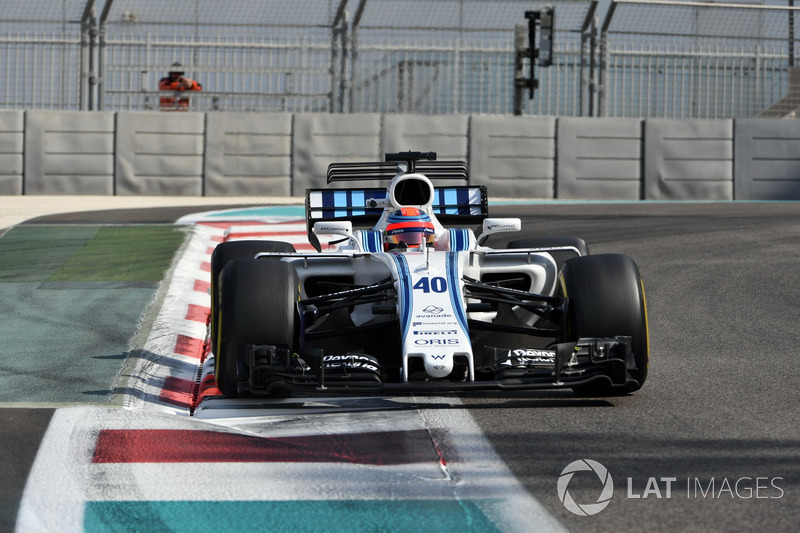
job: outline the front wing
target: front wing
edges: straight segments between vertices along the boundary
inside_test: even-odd
[[[482,316],[486,311],[504,306],[524,309],[541,318],[535,325],[493,322],[471,318],[466,321],[470,339],[480,338],[480,332],[499,333],[500,338],[530,339],[511,346],[490,346],[477,341],[470,348],[475,352],[476,368],[454,369],[447,378],[434,379],[422,372],[412,375],[407,361],[402,361],[403,346],[387,339],[400,338],[404,319],[397,315],[397,285],[391,276],[376,283],[303,299],[297,303],[302,333],[301,348],[296,351],[285,345],[248,345],[246,362],[249,369],[248,387],[250,393],[277,395],[294,392],[355,393],[391,393],[570,388],[591,384],[626,385],[632,381],[628,371],[634,365],[630,337],[581,338],[570,342],[552,342],[540,348],[542,338],[558,340],[566,317],[567,299],[519,291],[466,278],[463,282],[465,316]],[[346,316],[353,308],[368,306],[376,319],[357,325],[336,320],[336,316]],[[378,340],[365,352],[357,341],[350,346],[346,342],[359,337]]]

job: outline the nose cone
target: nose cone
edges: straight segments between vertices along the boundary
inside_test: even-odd
[[[424,364],[426,373],[433,378],[445,378],[453,371],[453,354],[444,353],[442,354],[424,354]]]

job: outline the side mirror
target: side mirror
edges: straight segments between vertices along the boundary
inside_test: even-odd
[[[322,221],[320,222],[315,222],[312,229],[314,237],[321,235],[338,235],[344,237],[343,239],[332,241],[327,244],[331,245],[339,244],[345,241],[352,242],[355,240],[353,235],[352,222],[348,221]],[[316,239],[318,244],[314,246],[319,251],[321,251],[321,247],[319,244],[319,239]]]
[[[516,232],[521,230],[521,220],[518,218],[487,218],[483,220],[482,232],[477,241],[478,245],[482,245],[489,235],[504,232]]]
[[[348,221],[321,221],[319,222],[315,222],[313,226],[313,233],[317,235],[325,234],[330,235],[340,235],[351,239],[353,236],[352,222]]]

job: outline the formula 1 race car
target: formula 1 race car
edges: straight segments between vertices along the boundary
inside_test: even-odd
[[[327,183],[351,180],[389,181],[388,187],[311,189],[306,191],[307,236],[317,252],[298,253],[290,243],[271,241],[232,241],[219,244],[212,253],[211,337],[217,386],[225,396],[260,395],[284,396],[294,393],[383,393],[570,388],[583,395],[625,394],[641,388],[647,376],[649,351],[644,289],[637,266],[630,257],[618,254],[590,255],[583,239],[547,237],[512,240],[505,250],[484,246],[489,236],[522,229],[519,218],[489,218],[486,187],[469,185],[466,163],[458,161],[438,161],[432,152],[387,153],[384,162],[330,164]],[[321,237],[336,249],[323,249]],[[478,237],[469,226],[483,227]]]

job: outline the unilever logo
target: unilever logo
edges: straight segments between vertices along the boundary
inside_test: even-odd
[[[591,459],[583,459],[572,462],[564,469],[559,477],[557,484],[558,496],[563,505],[571,512],[577,515],[584,516],[591,516],[597,514],[607,507],[610,502],[613,495],[613,482],[611,476],[603,465]],[[598,477],[603,487],[601,492],[596,501],[592,503],[579,504],[573,499],[568,490],[568,486],[574,474],[580,471],[593,471]]]

